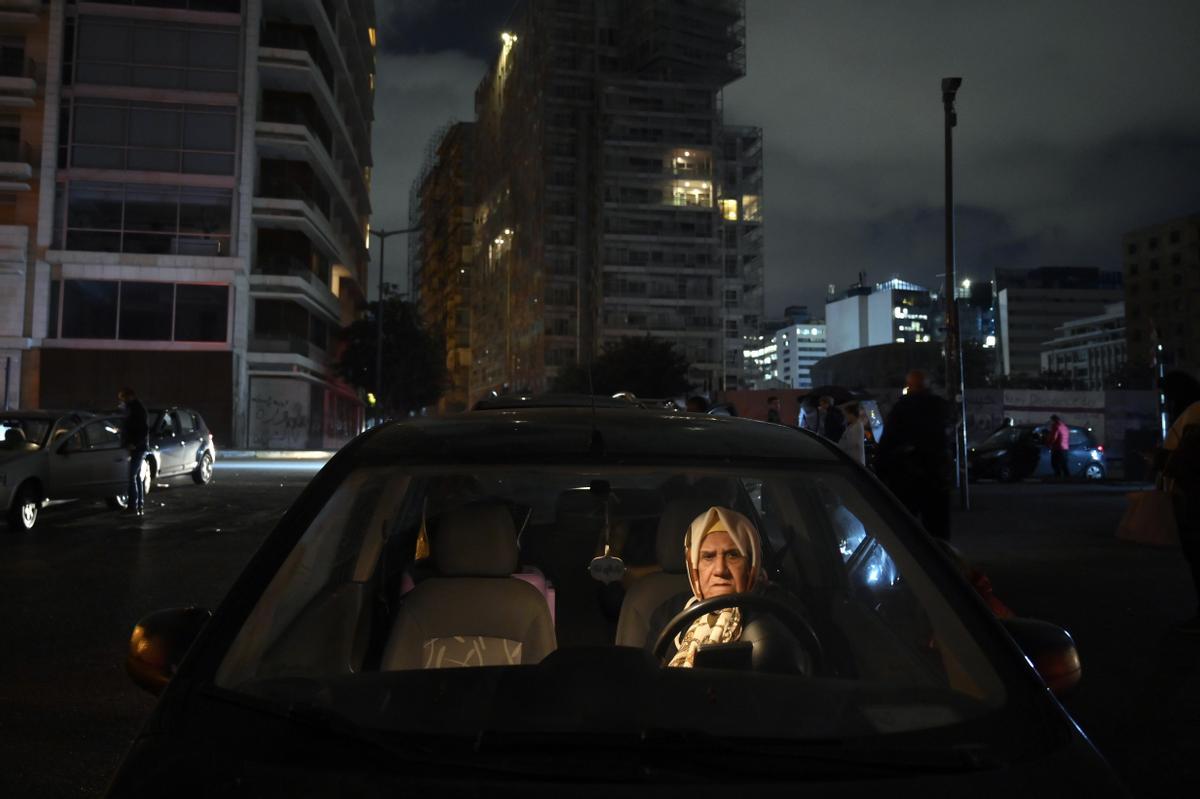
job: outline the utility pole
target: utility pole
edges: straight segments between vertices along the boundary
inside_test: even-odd
[[[945,339],[946,385],[948,397],[954,404],[957,421],[955,429],[956,479],[959,485],[961,508],[968,511],[970,506],[968,471],[967,424],[965,385],[962,364],[962,350],[956,293],[957,289],[953,191],[953,146],[952,133],[957,121],[955,98],[963,80],[959,77],[942,78],[941,84],[945,127],[945,261],[946,335]]]
[[[376,401],[381,404],[384,392],[382,375],[383,353],[383,327],[385,283],[384,279],[385,265],[386,239],[394,235],[406,234],[419,231],[420,227],[390,230],[370,230],[370,235],[378,237],[380,241],[380,248],[377,311],[377,331],[375,377]]]

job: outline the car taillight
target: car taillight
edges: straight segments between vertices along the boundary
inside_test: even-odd
[[[1104,452],[1104,446],[1102,445],[1097,445],[1096,448],[1099,452]]]

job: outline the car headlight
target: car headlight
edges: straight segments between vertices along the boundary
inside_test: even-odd
[[[1096,460],[1100,460],[1102,456],[1101,452],[1094,449],[1090,451],[1090,455],[1091,459]]]

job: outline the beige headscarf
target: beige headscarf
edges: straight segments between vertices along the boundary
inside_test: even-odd
[[[727,532],[748,562],[748,578],[746,590],[751,590],[755,584],[763,581],[761,543],[757,530],[745,516],[728,508],[714,506],[693,520],[685,535],[684,546],[690,584],[694,595],[684,607],[690,607],[703,599],[698,574],[701,545],[706,536],[716,532]],[[695,652],[702,646],[713,643],[725,643],[739,640],[742,630],[740,608],[731,607],[723,610],[707,614],[695,620],[687,630],[675,639],[677,651],[668,666],[688,668],[693,667]]]

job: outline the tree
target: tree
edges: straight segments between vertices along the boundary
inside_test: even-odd
[[[421,324],[414,305],[394,295],[384,299],[383,386],[378,388],[375,374],[378,302],[369,304],[367,316],[342,329],[340,337],[344,345],[336,367],[338,374],[351,384],[376,393],[377,406],[387,416],[401,416],[435,403],[443,394],[447,379],[444,343],[425,329]]]
[[[553,384],[553,390],[559,392],[609,394],[625,391],[631,392],[639,397],[674,397],[685,393],[692,387],[686,376],[690,365],[684,355],[676,350],[672,342],[648,335],[641,337],[625,337],[605,344],[600,355],[592,361],[590,372],[586,366],[572,365],[562,369]]]

